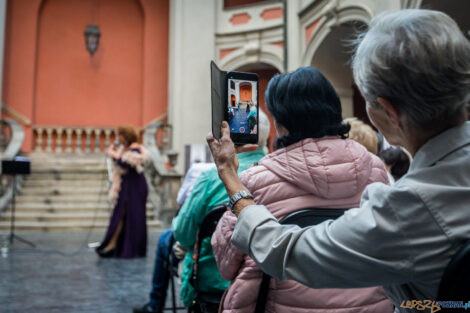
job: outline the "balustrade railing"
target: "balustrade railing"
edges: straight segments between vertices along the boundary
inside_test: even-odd
[[[34,152],[59,153],[101,153],[105,152],[111,142],[113,142],[116,138],[116,128],[112,127],[78,127],[56,126],[34,126]]]
[[[155,122],[147,126],[141,134],[141,138],[150,155],[150,161],[145,171],[150,187],[154,192],[149,192],[149,199],[159,219],[166,223],[170,222],[178,207],[176,200],[177,193],[181,184],[182,175],[174,169],[176,161],[176,155],[171,149],[172,145],[171,138],[171,126],[165,123]],[[117,136],[117,129],[113,127],[78,127],[56,126],[34,126],[34,143],[33,148],[34,152],[51,153],[57,154],[62,153],[84,154],[99,153],[104,153],[111,142],[115,140]]]

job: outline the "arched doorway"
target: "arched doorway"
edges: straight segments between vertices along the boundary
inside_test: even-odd
[[[240,82],[240,101],[244,102],[248,102],[252,100],[252,88],[251,83],[246,82],[242,82],[241,84]]]
[[[273,144],[276,137],[276,132],[274,126],[274,119],[270,115],[267,109],[265,101],[265,92],[270,79],[280,71],[271,65],[264,63],[258,63],[252,64],[245,65],[235,70],[239,71],[256,73],[259,77],[259,99],[260,107],[268,116],[271,122],[270,133],[268,140],[268,145],[269,151],[273,151]]]
[[[348,42],[361,30],[366,29],[366,23],[355,21],[351,21],[336,26],[332,26],[331,30],[316,50],[310,64],[318,69],[328,78],[335,88],[341,100],[344,118],[354,116],[370,124],[365,109],[365,102],[357,88],[354,84],[352,72],[350,64],[353,48]]]
[[[141,125],[142,121],[143,59],[143,13],[138,0],[67,0],[45,0],[40,11],[38,34],[38,44],[33,117],[35,125],[112,126],[122,124]],[[100,46],[92,59],[85,48],[83,33],[87,24],[96,23],[101,29]]]

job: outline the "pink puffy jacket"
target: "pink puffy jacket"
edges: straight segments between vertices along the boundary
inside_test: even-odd
[[[251,168],[241,174],[241,180],[254,197],[257,204],[264,204],[278,220],[296,210],[309,207],[328,208],[350,208],[358,206],[362,192],[367,185],[374,182],[388,183],[387,175],[383,162],[355,141],[339,139],[335,137],[325,137],[320,139],[307,139],[269,154],[260,161],[259,165]],[[381,287],[358,289],[312,289],[291,280],[281,281],[272,278],[265,312],[306,312],[357,313],[361,312],[388,313],[393,312],[393,305],[386,297]],[[232,281],[222,300],[219,312],[254,313],[262,274],[253,260],[231,244],[231,238],[237,218],[230,212],[226,212],[220,221],[212,238],[213,250],[222,278]]]

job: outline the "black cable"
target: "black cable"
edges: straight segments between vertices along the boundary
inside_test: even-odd
[[[65,252],[55,249],[50,249],[52,250],[33,248],[35,249],[28,249],[10,250],[12,254],[15,253],[37,253],[56,254],[69,257],[76,256],[84,250],[83,248],[88,248],[87,244],[91,236],[91,234],[96,225],[96,221],[99,209],[99,207],[97,204],[93,218],[92,223],[88,230],[87,234],[84,241],[82,242],[77,250],[72,252]],[[108,181],[104,184],[107,173],[105,170],[102,175],[101,184],[99,193],[98,198],[98,205],[101,201],[103,192],[103,185],[107,185]],[[107,168],[107,158],[106,154],[104,159],[105,165]],[[111,208],[108,202],[108,210],[111,211]]]

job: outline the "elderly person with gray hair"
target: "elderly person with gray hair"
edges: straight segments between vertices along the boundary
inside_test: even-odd
[[[360,207],[348,211],[338,219],[304,229],[294,226],[280,225],[265,207],[256,205],[249,195],[239,192],[245,190],[236,173],[237,161],[226,122],[222,125],[223,137],[216,141],[210,134],[207,139],[217,164],[219,173],[230,196],[236,201],[232,208],[238,219],[232,239],[232,243],[253,258],[262,270],[278,279],[293,279],[314,288],[350,288],[382,285],[388,296],[402,312],[411,312],[399,306],[405,300],[435,300],[444,270],[454,254],[470,236],[470,168],[469,164],[470,146],[470,128],[465,107],[470,98],[470,44],[453,20],[444,13],[427,10],[404,10],[380,15],[371,21],[369,31],[361,37],[352,62],[355,81],[366,100],[367,111],[371,120],[391,144],[404,146],[414,157],[408,173],[393,186],[377,183],[369,185],[363,193]]]

